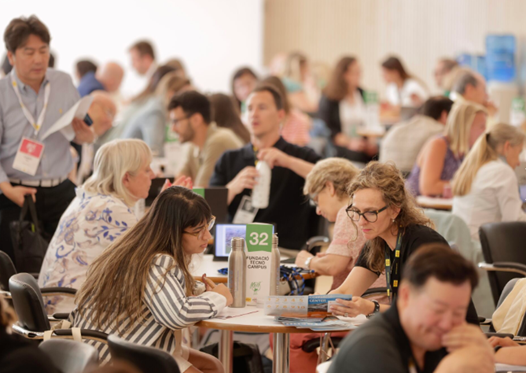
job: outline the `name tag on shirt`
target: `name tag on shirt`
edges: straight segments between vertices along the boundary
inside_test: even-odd
[[[29,175],[34,176],[37,170],[44,151],[44,144],[37,141],[33,140],[23,137],[19,147],[13,164],[13,168],[23,172]]]
[[[235,215],[233,219],[233,224],[249,224],[253,222],[257,213],[259,209],[252,206],[252,200],[250,196],[243,196]]]

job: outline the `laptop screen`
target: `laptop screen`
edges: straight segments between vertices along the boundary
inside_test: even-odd
[[[231,251],[231,242],[232,238],[237,237],[245,238],[246,229],[246,225],[242,224],[217,224],[216,227],[214,243],[214,256],[217,258],[228,258]]]
[[[519,187],[520,193],[520,197],[522,202],[526,202],[526,185],[520,185]]]

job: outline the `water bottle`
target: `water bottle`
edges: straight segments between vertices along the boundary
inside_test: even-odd
[[[263,209],[268,207],[269,203],[270,192],[271,176],[271,171],[270,167],[267,163],[263,161],[259,161],[255,169],[259,172],[259,176],[257,180],[257,183],[253,189],[252,194],[252,206],[256,208]]]
[[[280,273],[280,253],[278,247],[278,235],[274,233],[272,241],[271,260],[271,265],[270,288],[270,295],[279,295]]]
[[[228,261],[228,287],[233,297],[233,302],[230,307],[235,308],[242,308],[246,306],[246,255],[244,249],[245,245],[245,241],[243,238],[235,237],[231,241],[231,250]]]

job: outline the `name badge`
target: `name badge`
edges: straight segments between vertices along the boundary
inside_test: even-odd
[[[243,196],[235,215],[233,219],[233,224],[249,224],[253,222],[257,213],[259,209],[252,206],[252,198],[248,196]]]
[[[40,142],[23,137],[19,147],[13,164],[13,168],[23,172],[29,175],[34,176],[37,170],[44,151],[44,144],[40,143]]]

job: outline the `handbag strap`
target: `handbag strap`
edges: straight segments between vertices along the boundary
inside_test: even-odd
[[[32,221],[35,228],[35,232],[38,234],[40,233],[39,229],[37,213],[35,204],[33,200],[32,195],[28,194],[24,196],[24,203],[21,212],[20,216],[19,221],[21,224],[23,222],[27,214],[28,210],[29,210],[31,218]]]

